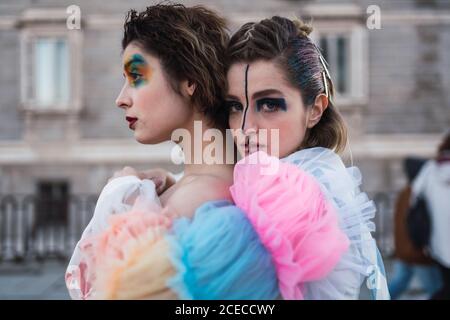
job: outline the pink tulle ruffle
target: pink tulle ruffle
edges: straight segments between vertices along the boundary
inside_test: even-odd
[[[327,202],[316,180],[310,175],[291,164],[283,162],[262,152],[256,152],[238,162],[235,167],[234,174],[234,183],[230,190],[236,205],[245,212],[259,235],[262,242],[271,253],[276,267],[279,283],[280,291],[284,299],[303,299],[302,284],[324,278],[337,264],[342,254],[348,249],[349,241],[345,234],[339,229],[337,215],[333,206]]]

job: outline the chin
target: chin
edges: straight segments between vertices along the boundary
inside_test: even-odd
[[[285,157],[289,155],[290,153],[287,152],[282,150],[278,150],[278,152],[276,153],[272,150],[271,146],[267,146],[267,149],[262,151],[265,151],[268,155],[279,158],[280,159]]]
[[[144,137],[140,135],[136,132],[135,132],[134,136],[136,141],[139,143],[144,144],[153,144],[149,138],[148,137]]]
[[[136,138],[136,141],[141,144],[151,145],[161,143],[152,139],[140,138]]]
[[[157,144],[170,140],[170,138],[159,137],[149,136],[140,136],[139,134],[135,133],[135,137],[136,141],[142,144],[152,145]]]

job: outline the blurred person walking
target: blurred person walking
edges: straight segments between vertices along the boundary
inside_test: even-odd
[[[427,162],[423,167],[414,181],[412,186],[413,200],[414,202],[421,194],[426,201],[431,223],[431,231],[429,245],[429,252],[430,256],[436,263],[440,270],[442,278],[442,286],[440,290],[433,295],[432,299],[441,299],[450,300],[450,131],[448,131],[438,150],[437,158]]]
[[[394,273],[389,284],[389,291],[391,295],[391,299],[398,299],[408,288],[414,276],[418,277],[423,288],[429,297],[436,293],[442,284],[439,268],[434,265],[434,261],[423,253],[422,251],[415,248],[407,232],[406,221],[407,215],[410,207],[411,195],[411,185],[413,181],[426,161],[425,159],[415,158],[406,158],[403,162],[403,169],[407,178],[407,184],[400,192],[396,199],[394,215],[394,238],[395,250]]]

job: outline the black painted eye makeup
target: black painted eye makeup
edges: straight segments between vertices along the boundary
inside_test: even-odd
[[[256,101],[256,109],[259,113],[260,111],[265,112],[275,112],[280,110],[283,111],[287,111],[287,105],[285,99],[281,98],[263,98]]]
[[[249,107],[248,86],[248,78],[249,64],[247,64],[245,71],[245,79],[244,84],[245,92],[246,104],[244,112],[242,119],[242,123],[241,128],[243,131],[245,127],[245,123],[247,115],[247,114]]]

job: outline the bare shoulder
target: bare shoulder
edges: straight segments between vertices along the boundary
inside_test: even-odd
[[[192,217],[196,209],[202,204],[208,201],[221,200],[232,200],[229,188],[230,188],[230,182],[213,176],[201,176],[179,187],[167,200],[165,204],[169,209],[173,210],[175,214]]]

